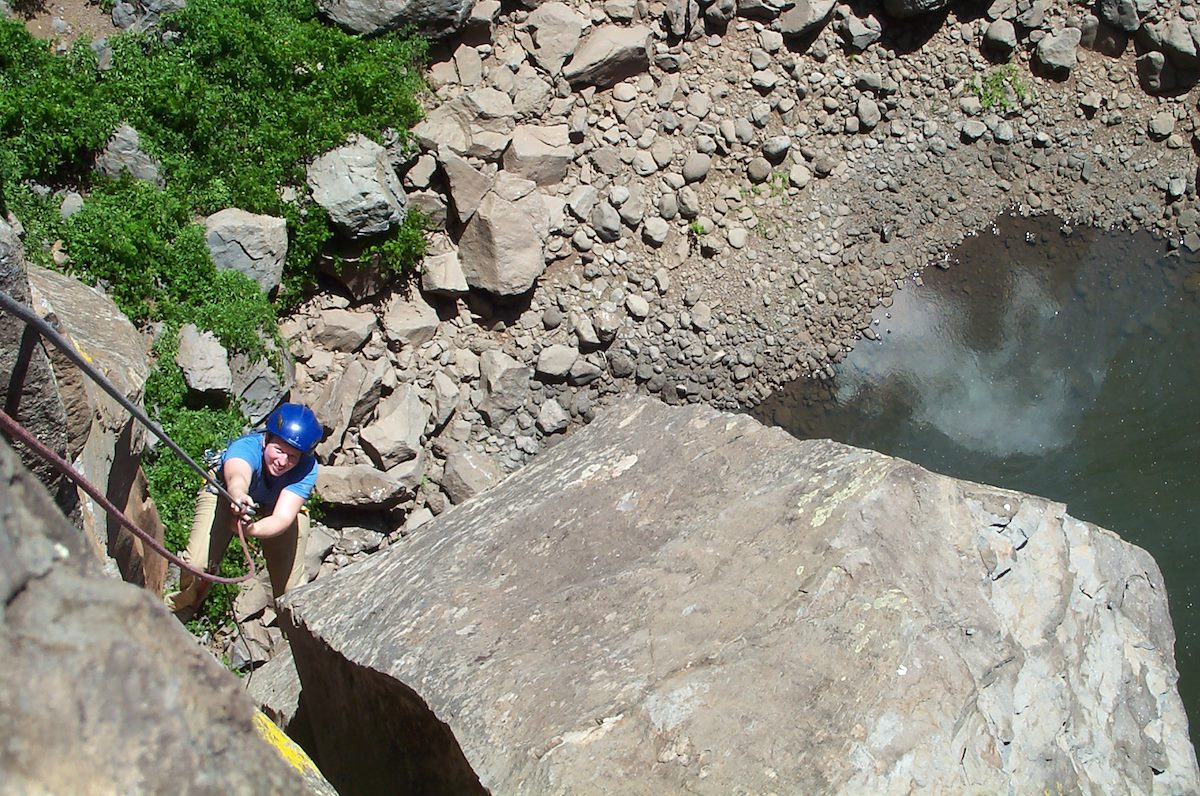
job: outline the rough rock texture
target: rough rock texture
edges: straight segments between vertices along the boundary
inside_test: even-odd
[[[126,174],[135,179],[151,183],[161,188],[165,186],[165,181],[160,172],[160,164],[141,149],[139,133],[128,124],[122,123],[117,128],[103,151],[97,155],[95,163],[96,170],[109,177],[116,179]]]
[[[304,758],[265,741],[270,722],[262,723],[236,679],[198,645],[156,599],[146,591],[100,575],[82,537],[63,520],[39,482],[17,462],[10,447],[0,441],[0,635],[0,720],[5,728],[0,763],[6,793],[332,793],[309,765],[304,775],[298,769]]]
[[[142,518],[142,527],[162,541],[162,526],[139,469],[147,433],[141,423],[54,348],[51,358],[67,415],[69,457],[77,470],[100,489],[115,505]],[[140,406],[151,365],[143,340],[134,326],[108,296],[74,278],[30,265],[28,269],[33,309],[50,322],[133,404]],[[153,587],[162,585],[167,563],[158,555],[144,550],[142,542],[111,520],[103,509],[82,494],[82,524],[102,556],[111,556],[125,580]]]
[[[189,390],[202,394],[211,393],[219,396],[228,394],[232,389],[233,376],[228,361],[228,353],[212,332],[200,329],[194,324],[184,324],[179,333],[179,344],[175,359],[181,370]]]
[[[207,246],[214,262],[219,269],[236,270],[258,283],[266,294],[279,286],[288,246],[286,219],[250,213],[236,208],[227,208],[211,215],[205,221]]]
[[[60,455],[67,455],[67,416],[49,360],[42,345],[22,321],[6,312],[0,312],[0,388],[4,411],[28,429],[36,437]],[[16,301],[28,306],[31,298],[23,247],[14,228],[0,217],[0,289]],[[35,455],[22,451],[22,460],[52,492],[60,508],[67,514],[72,513],[77,503],[75,486]]]
[[[308,167],[307,178],[314,200],[328,212],[332,221],[351,238],[361,238],[386,232],[402,222],[406,212],[407,200],[398,176],[389,161],[386,150],[375,142],[356,133],[346,144],[322,155]]]
[[[649,68],[649,58],[651,50],[651,31],[642,25],[629,28],[613,26],[604,26],[594,30],[579,45],[570,61],[563,68],[563,75],[571,85],[607,88],[629,77],[645,71]]]
[[[412,25],[421,33],[432,38],[443,37],[462,27],[475,4],[475,0],[322,0],[318,4],[319,10],[332,21],[356,33],[370,34]]]
[[[545,205],[542,195],[531,181],[501,171],[492,188],[483,198],[463,233],[459,243],[459,258],[467,284],[500,296],[521,294],[529,290],[546,267],[542,246],[547,234]]]
[[[358,793],[472,792],[472,775],[494,793],[967,792],[1197,792],[1200,778],[1176,684],[1171,625],[1161,576],[1151,556],[1103,529],[1068,517],[1059,503],[940,476],[903,461],[826,441],[798,441],[746,417],[630,399],[489,491],[437,520],[414,538],[330,579],[288,594],[282,608],[323,768],[338,788]]]

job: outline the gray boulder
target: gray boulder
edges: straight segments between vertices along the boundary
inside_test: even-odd
[[[335,465],[324,465],[319,469],[316,489],[324,501],[337,506],[382,509],[390,508],[407,499],[412,497],[412,486],[370,465],[362,464],[341,466]]]
[[[1097,6],[1100,17],[1103,21],[1114,27],[1127,33],[1132,33],[1138,30],[1141,24],[1138,0],[1099,0]]]
[[[382,321],[385,338],[391,343],[410,348],[416,348],[433,339],[440,321],[436,308],[429,304],[419,292],[414,291],[412,295],[396,295],[387,306]]]
[[[318,316],[316,325],[312,333],[313,342],[322,348],[330,350],[351,353],[358,351],[370,338],[377,325],[376,315],[369,311],[332,308],[322,311]]]
[[[371,34],[412,26],[423,35],[436,39],[446,37],[463,27],[475,4],[475,0],[319,0],[318,7],[321,13],[338,25],[359,34]]]
[[[385,470],[415,458],[421,450],[421,440],[428,426],[429,412],[416,389],[409,383],[400,386],[380,409],[380,417],[360,432],[360,440],[366,453],[380,469]]]
[[[5,741],[0,750],[5,792],[17,794],[54,793],[163,793],[202,789],[215,793],[261,793],[334,794],[307,756],[255,710],[238,680],[196,642],[151,592],[103,575],[81,535],[60,515],[43,487],[17,461],[9,445],[0,440],[0,606],[0,720],[5,728]]]
[[[423,533],[326,582],[288,593],[281,606],[326,774],[344,792],[364,791],[370,782],[391,782],[400,792],[525,793],[830,793],[952,792],[1025,793],[1054,783],[1065,792],[1197,792],[1200,777],[1176,686],[1172,631],[1161,574],[1150,555],[1103,529],[1068,516],[1063,504],[937,475],[904,461],[822,440],[800,441],[747,417],[638,399],[624,401],[478,498],[434,519]]]
[[[446,176],[450,198],[460,222],[466,223],[475,212],[483,198],[491,187],[492,181],[456,154],[448,147],[442,146],[437,149],[437,157]]]
[[[456,249],[436,254],[427,254],[421,264],[421,287],[424,292],[436,295],[457,296],[468,292],[469,287]]]
[[[530,391],[530,383],[533,373],[531,368],[501,351],[487,350],[479,357],[480,379],[480,386],[483,391],[483,401],[479,408],[492,425],[497,425],[514,411],[524,406]]]
[[[566,60],[575,50],[583,30],[585,20],[568,5],[561,2],[545,2],[530,13],[526,23],[527,38],[524,43],[535,63],[551,76],[557,76]]]
[[[116,179],[126,174],[135,179],[150,183],[160,188],[165,187],[165,180],[161,173],[161,164],[155,159],[141,149],[139,133],[127,123],[122,123],[117,128],[113,136],[96,158],[95,167],[97,171],[109,177]]]
[[[593,30],[578,47],[570,61],[563,67],[563,75],[573,87],[592,86],[601,89],[608,88],[628,78],[647,71],[649,67],[652,37],[650,29],[644,26],[622,27],[607,24]]]
[[[465,450],[452,453],[447,457],[441,486],[454,504],[460,504],[472,497],[490,488],[503,479],[503,473],[488,456],[474,451]]]
[[[307,180],[315,202],[325,209],[338,228],[354,240],[384,233],[399,225],[405,219],[407,200],[399,177],[392,166],[386,150],[378,144],[356,133],[343,145],[321,156],[307,168]]]
[[[519,125],[514,129],[509,147],[505,152],[502,160],[505,171],[532,181],[540,186],[552,186],[562,181],[574,156],[574,151],[570,144],[568,126],[563,124],[545,126],[531,125]]]
[[[1001,58],[1007,59],[1016,49],[1018,42],[1015,28],[1012,22],[1005,19],[999,19],[991,22],[986,29],[984,37],[984,47]]]
[[[561,344],[555,344],[545,348],[539,353],[536,364],[535,371],[539,378],[546,380],[564,379],[579,356],[579,351],[574,347]]]
[[[515,110],[508,94],[493,88],[485,87],[465,93],[438,106],[413,128],[413,134],[426,150],[437,151],[443,146],[458,155],[494,160],[500,156],[507,147],[515,125]]]
[[[488,291],[498,296],[517,295],[528,291],[545,269],[544,245],[549,233],[546,205],[534,182],[500,171],[491,189],[483,198],[459,239],[459,258],[467,283],[472,287]]]
[[[270,294],[280,283],[288,246],[286,219],[250,213],[236,208],[227,208],[211,215],[205,221],[206,241],[210,255],[218,269],[238,271],[258,283],[264,292]]]

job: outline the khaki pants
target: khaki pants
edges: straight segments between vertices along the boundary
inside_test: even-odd
[[[206,572],[217,574],[227,549],[235,534],[235,518],[228,502],[203,488],[197,497],[195,514],[187,548],[182,558],[196,567],[203,563]],[[260,540],[269,573],[273,595],[277,598],[287,591],[305,582],[304,553],[310,527],[308,515],[303,510],[284,532],[276,536]],[[169,608],[184,620],[191,618],[203,602],[212,584],[187,572],[180,572],[180,591],[166,597]]]

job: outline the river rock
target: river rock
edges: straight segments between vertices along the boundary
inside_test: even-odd
[[[486,290],[498,296],[517,295],[528,291],[545,269],[544,243],[549,233],[546,205],[534,182],[502,171],[468,223],[459,241],[459,257],[465,278],[471,287]]]
[[[475,3],[474,0],[320,0],[317,5],[321,13],[339,26],[360,34],[373,34],[410,25],[423,35],[432,38],[443,38],[461,28]]]
[[[386,232],[402,223],[407,209],[407,199],[400,181],[383,147],[363,136],[355,134],[343,145],[320,156],[307,169],[307,180],[312,192],[313,200],[329,213],[330,218],[339,229],[352,239],[364,238]]]
[[[288,248],[288,238],[286,220],[282,218],[251,213],[235,208],[227,208],[211,215],[205,220],[206,240],[209,253],[218,269],[235,270],[255,281],[268,294],[279,286]]]
[[[622,27],[607,24],[593,30],[578,47],[570,61],[563,67],[563,75],[573,87],[594,86],[601,89],[609,88],[619,82],[648,70],[652,38],[650,29],[644,26]]]
[[[632,398],[623,402],[477,499],[439,517],[404,545],[389,548],[341,576],[285,595],[281,607],[326,775],[345,793],[384,781],[409,792],[729,793],[734,791],[888,793],[919,787],[930,792],[1030,792],[1051,781],[1065,792],[1195,792],[1200,779],[1176,685],[1172,632],[1161,574],[1150,555],[1103,529],[1068,516],[1062,504],[941,476],[904,461],[824,440],[800,440],[741,416]]]

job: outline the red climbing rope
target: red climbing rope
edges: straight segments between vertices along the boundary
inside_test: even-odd
[[[236,578],[228,578],[210,574],[193,566],[168,550],[151,535],[127,518],[119,508],[109,501],[97,487],[77,472],[71,465],[43,443],[38,440],[4,411],[0,409],[0,430],[19,441],[52,465],[95,500],[107,513],[139,538],[150,548],[184,570],[199,578],[216,583],[233,584],[245,582],[256,576],[255,567],[239,523],[238,538],[250,569],[249,574]]]

